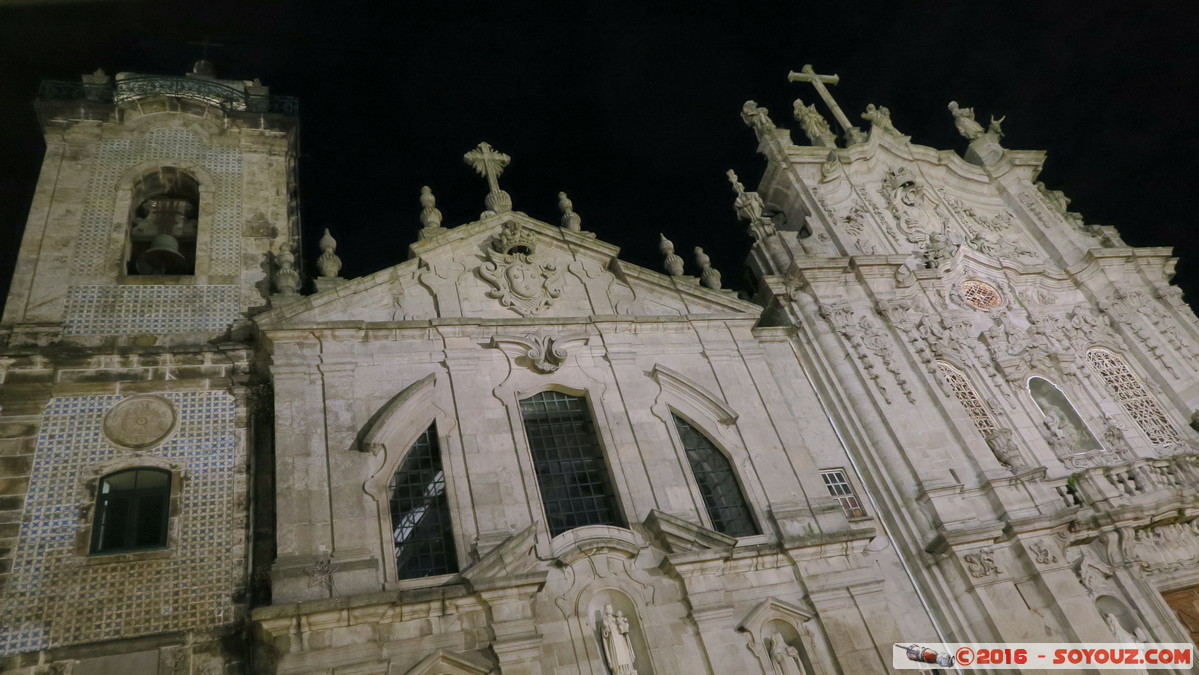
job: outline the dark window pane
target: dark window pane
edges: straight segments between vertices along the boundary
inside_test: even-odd
[[[415,578],[457,572],[457,561],[440,452],[434,426],[430,426],[413,445],[394,475],[390,486],[392,527],[398,579]]]
[[[735,537],[751,536],[759,533],[749,508],[737,482],[729,460],[709,439],[680,417],[673,416],[688,459],[710,518],[716,531]]]
[[[170,472],[157,469],[131,469],[102,477],[93,520],[92,553],[109,553],[163,547],[167,545],[167,530],[170,496]]]
[[[622,526],[604,458],[597,440],[585,399],[553,391],[548,391],[521,401],[522,415],[551,536],[585,525],[600,524]]]

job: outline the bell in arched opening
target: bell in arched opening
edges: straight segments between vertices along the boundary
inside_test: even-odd
[[[198,184],[190,174],[173,167],[162,167],[145,175],[135,183],[135,206],[129,230],[127,275],[191,275],[195,273],[195,262],[199,197]]]
[[[191,267],[187,259],[180,253],[178,240],[171,234],[159,234],[154,236],[149,248],[137,257],[135,264],[138,275],[173,275],[190,274]]]

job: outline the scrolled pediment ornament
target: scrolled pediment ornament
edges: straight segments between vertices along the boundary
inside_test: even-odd
[[[503,344],[515,345],[524,351],[518,357],[517,363],[528,367],[536,372],[547,374],[555,372],[564,364],[568,355],[567,349],[574,344],[586,342],[589,338],[581,333],[561,336],[545,336],[533,335],[523,336],[497,335],[492,338],[490,346],[498,348]]]
[[[500,232],[491,242],[486,252],[488,260],[477,269],[478,275],[493,288],[487,292],[488,297],[498,299],[502,306],[512,309],[524,317],[536,316],[562,294],[561,273],[554,264],[541,262],[536,256],[537,242],[536,237],[518,222],[510,222],[503,225]]]

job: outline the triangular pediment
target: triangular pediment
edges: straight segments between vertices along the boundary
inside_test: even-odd
[[[551,321],[564,318],[717,315],[756,318],[762,308],[736,297],[731,291],[713,291],[686,277],[671,277],[618,260],[618,248],[589,235],[544,223],[520,213],[504,213],[441,232],[412,244],[410,260],[367,276],[347,281],[314,295],[275,303],[275,307],[254,319],[262,329],[303,328],[343,322],[396,322],[476,319],[484,322],[498,320]]]
[[[456,653],[443,648],[427,656],[407,671],[405,675],[486,675],[495,671],[494,667],[481,657],[475,654],[468,654]]]

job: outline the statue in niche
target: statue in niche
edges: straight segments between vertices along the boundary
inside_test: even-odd
[[[1039,377],[1033,377],[1028,380],[1028,390],[1034,401],[1044,416],[1044,424],[1049,434],[1050,444],[1059,455],[1103,449],[1063,393],[1049,381]]]
[[[782,634],[776,631],[767,638],[768,653],[773,671],[777,675],[808,675],[802,663],[798,650],[794,647],[787,644]]]
[[[618,611],[614,612],[612,604],[606,604],[604,610],[602,625],[603,648],[611,675],[638,675],[634,667],[635,657],[629,633],[629,623],[623,612]]]
[[[1141,644],[1149,641],[1148,636],[1143,629],[1138,626],[1135,631],[1131,633],[1124,629],[1118,618],[1115,614],[1107,613],[1105,616],[1105,621],[1108,627],[1112,632],[1118,642],[1129,644]]]
[[[1050,404],[1045,404],[1042,409],[1045,416],[1045,425],[1049,430],[1052,438],[1072,449],[1077,449],[1082,438],[1078,431],[1072,426],[1069,419],[1060,407]]]

